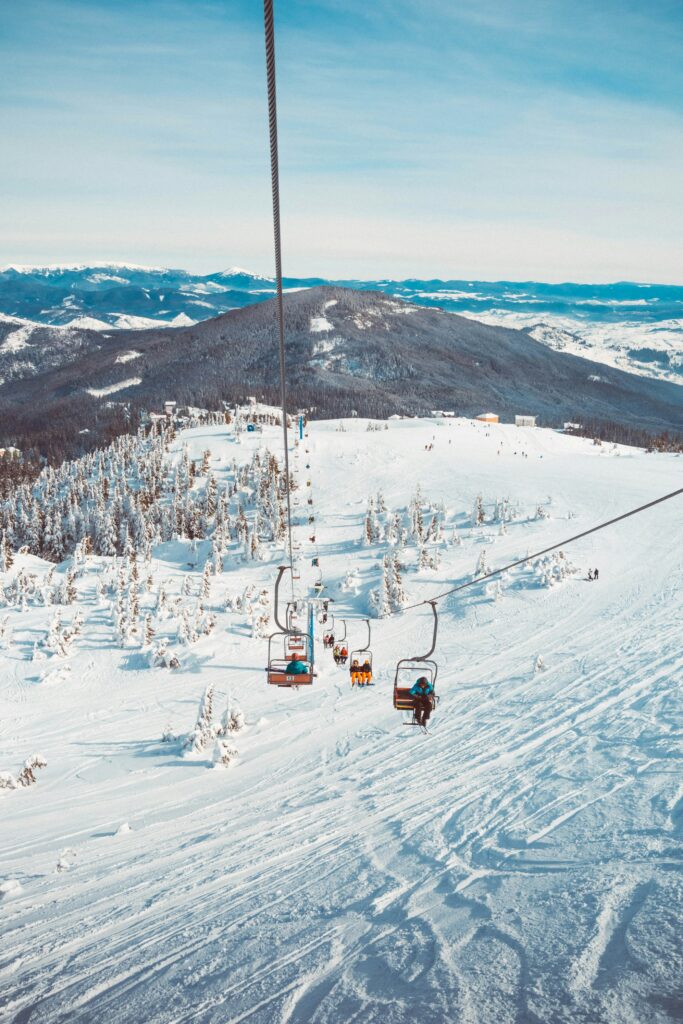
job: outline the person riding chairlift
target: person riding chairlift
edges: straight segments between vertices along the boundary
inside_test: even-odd
[[[306,674],[308,670],[306,664],[298,659],[296,658],[289,662],[285,670],[286,675],[299,675]]]
[[[336,664],[339,664],[340,658],[340,645],[336,644],[333,651],[333,657]]]
[[[415,720],[418,725],[425,728],[431,714],[432,708],[432,697],[434,693],[434,687],[431,681],[427,677],[423,676],[418,679],[410,690],[410,694],[413,699],[413,704]]]
[[[352,686],[361,684],[361,670],[357,659],[353,659],[350,670],[351,682]]]
[[[370,661],[366,657],[366,659],[361,667],[361,685],[370,685],[372,677],[372,673]]]
[[[345,664],[348,658],[348,650],[346,645],[342,645],[340,652],[340,663]]]

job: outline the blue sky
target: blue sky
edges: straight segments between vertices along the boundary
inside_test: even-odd
[[[626,279],[681,283],[683,279],[683,2],[597,0],[276,0],[284,269],[287,274],[369,277],[419,277],[603,281]],[[24,0],[3,4],[0,22],[0,128],[4,145],[0,205],[0,264],[117,260],[211,271],[235,263],[268,273],[273,269],[261,3],[257,0]]]

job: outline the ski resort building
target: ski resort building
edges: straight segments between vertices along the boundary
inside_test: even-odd
[[[529,415],[515,415],[515,425],[518,427],[536,427],[536,417]]]
[[[500,415],[490,412],[489,412],[478,415],[476,418],[477,421],[488,423],[500,423],[499,416]]]

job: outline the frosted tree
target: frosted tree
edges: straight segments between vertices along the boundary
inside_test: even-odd
[[[155,633],[153,625],[152,616],[147,614],[144,621],[143,641],[144,647],[150,647],[154,639]]]
[[[546,670],[546,665],[542,656],[539,654],[536,658],[534,664],[534,674],[537,674]]]
[[[0,789],[17,789],[21,787],[27,787],[34,784],[36,781],[35,771],[47,767],[47,760],[41,755],[35,754],[27,758],[19,775],[15,777],[10,773],[0,773]]]
[[[201,596],[206,600],[210,599],[211,591],[211,564],[207,561],[204,568],[201,587]]]
[[[228,697],[225,710],[224,710],[218,734],[224,736],[241,731],[245,725],[245,717],[240,707]]]
[[[474,576],[476,578],[489,575],[491,571],[488,565],[486,556],[487,554],[485,548],[479,555],[476,566]]]
[[[214,700],[212,683],[205,690],[200,702],[196,723],[194,728],[187,738],[184,745],[186,750],[194,752],[201,752],[212,742],[216,734],[216,730],[213,723],[213,706]]]
[[[9,621],[9,614],[0,621],[0,648],[7,649],[11,648],[13,637],[13,631]]]
[[[411,534],[414,540],[420,545],[424,538],[424,526],[422,510],[422,502],[423,502],[420,485],[418,482],[415,494],[411,500],[410,507]]]
[[[65,603],[70,604],[74,603],[77,599],[76,574],[74,568],[70,567],[67,571],[65,580],[64,591]]]
[[[238,756],[238,750],[223,739],[217,738],[215,742],[213,754],[213,762],[216,767],[220,766],[227,767],[231,765]]]
[[[485,513],[482,495],[478,494],[475,499],[475,501],[472,516],[472,523],[477,526],[482,525],[485,521]]]
[[[7,537],[7,533],[3,532],[2,540],[0,543],[0,568],[6,572],[11,568],[14,562],[14,556]]]
[[[375,609],[378,618],[385,618],[391,615],[392,611],[391,604],[391,565],[389,556],[385,555],[383,559],[382,568],[382,573],[379,588],[371,593],[371,601]]]

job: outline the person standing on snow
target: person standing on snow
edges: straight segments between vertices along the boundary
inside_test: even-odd
[[[425,728],[431,714],[432,708],[432,698],[434,691],[434,687],[430,680],[426,677],[422,675],[416,682],[410,690],[410,694],[413,699],[413,705],[416,723],[421,727]]]

